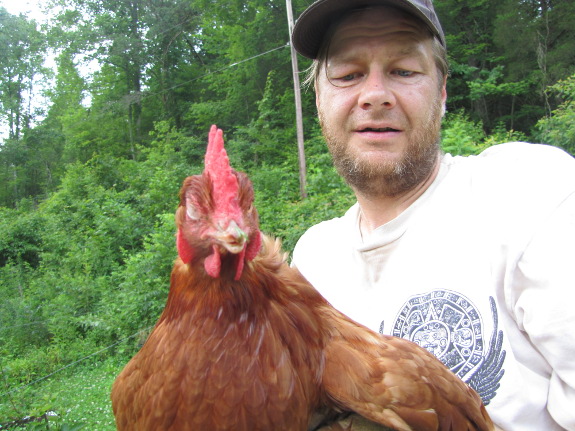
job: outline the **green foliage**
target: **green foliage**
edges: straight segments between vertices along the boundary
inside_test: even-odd
[[[143,330],[142,335],[138,335],[134,343],[122,346],[115,351],[124,354],[134,354],[134,350],[146,335],[151,326],[157,321],[165,304],[169,287],[169,277],[173,262],[177,256],[174,235],[175,229],[173,213],[158,216],[154,233],[147,237],[142,250],[128,258],[124,267],[113,273],[112,283],[107,286],[98,305],[91,315],[92,319],[99,324],[94,330],[92,336],[97,338],[99,342],[110,344],[118,339],[122,339],[138,334]]]
[[[286,164],[274,167],[265,167],[251,175],[256,193],[256,206],[260,214],[262,230],[281,238],[286,251],[291,252],[300,236],[311,226],[324,220],[341,216],[355,201],[354,195],[345,183],[337,174],[333,166],[324,141],[320,134],[317,134],[306,142],[306,156],[308,172],[308,181],[307,186],[308,198],[303,201],[299,200],[298,192],[299,184],[296,169]]]
[[[37,81],[36,75],[47,73],[42,67],[45,42],[34,21],[28,21],[24,16],[14,16],[8,13],[5,8],[0,6],[0,45],[2,49],[0,53],[0,124],[8,126],[8,138],[16,140],[20,139],[22,131],[29,128],[32,114],[26,103],[26,93],[32,90]]]
[[[257,104],[257,114],[247,127],[240,127],[234,134],[234,138],[229,142],[230,154],[239,154],[239,164],[249,171],[266,165],[281,163],[295,164],[297,155],[295,121],[295,112],[292,108],[294,97],[292,89],[278,86],[276,80],[277,74],[274,70],[268,74],[263,96]]]
[[[115,426],[109,398],[110,388],[114,379],[126,363],[115,359],[91,362],[82,366],[71,367],[61,372],[57,379],[47,379],[34,385],[17,392],[13,392],[0,398],[0,425],[8,425],[12,422],[17,422],[5,429],[32,430],[49,430],[72,431],[80,430],[101,431],[115,431]]]
[[[139,348],[164,307],[175,250],[173,214],[179,202],[178,191],[184,177],[201,172],[209,127],[214,123],[223,128],[230,159],[236,168],[247,172],[253,180],[262,230],[283,239],[286,251],[292,251],[299,236],[312,224],[341,215],[355,202],[353,194],[334,170],[317,122],[313,91],[302,92],[303,102],[308,199],[300,200],[294,102],[285,5],[262,0],[221,3],[205,0],[160,2],[154,1],[62,0],[63,11],[43,29],[24,17],[13,17],[0,7],[0,37],[5,48],[0,55],[0,117],[8,126],[0,141],[0,264],[0,423],[29,415],[40,418],[48,411],[56,411],[59,416],[25,425],[23,429],[114,430],[108,395],[111,382],[124,363]],[[575,98],[573,45],[570,36],[575,14],[572,2],[558,1],[539,11],[540,3],[517,0],[435,0],[447,35],[450,59],[449,108],[442,130],[442,149],[455,155],[477,154],[489,146],[511,140],[540,140],[574,152],[573,105]],[[36,111],[25,101],[49,75],[41,68],[46,42],[58,52],[56,78],[46,91],[47,103]],[[309,0],[293,1],[296,16],[309,4]],[[300,58],[300,70],[310,63]]]
[[[460,111],[455,113],[448,113],[442,127],[442,140],[441,145],[444,152],[454,155],[474,155],[478,154],[490,146],[506,142],[517,141],[525,141],[526,137],[523,133],[511,130],[506,130],[503,124],[499,124],[488,136],[484,131],[483,125],[478,121],[471,120],[465,112]]]
[[[491,132],[490,134],[485,137],[483,144],[485,148],[490,146],[499,144],[507,142],[512,142],[521,141],[525,142],[529,140],[524,133],[518,131],[512,130],[507,130],[503,123],[499,123]]]
[[[120,338],[128,337],[156,320],[163,306],[171,264],[175,256],[173,229],[173,211],[177,204],[177,191],[186,171],[193,171],[185,160],[197,158],[197,149],[187,147],[190,142],[164,125],[158,124],[157,138],[150,147],[142,150],[146,160],[140,163],[106,156],[96,156],[84,164],[77,163],[70,166],[58,190],[36,208],[33,204],[22,202],[18,210],[1,207],[0,270],[2,277],[0,292],[5,299],[0,305],[0,348],[9,364],[3,364],[9,385],[27,383]],[[133,354],[135,343],[128,351]]]
[[[446,34],[450,62],[451,74],[448,84],[450,110],[465,109],[472,119],[481,121],[488,133],[502,121],[506,128],[518,130],[527,134],[532,132],[532,128],[538,119],[545,114],[551,101],[546,98],[544,88],[575,72],[575,59],[572,35],[566,28],[575,26],[575,7],[572,1],[543,2],[516,0],[436,0],[434,4]]]
[[[480,144],[485,135],[482,126],[479,122],[470,120],[464,112],[460,111],[455,113],[448,113],[443,124],[442,133],[442,150],[453,155],[463,155],[478,154],[483,149]]]
[[[556,94],[562,101],[558,107],[552,111],[550,116],[541,119],[536,126],[539,132],[538,137],[542,142],[561,147],[575,156],[575,129],[572,124],[575,124],[575,74],[570,77],[560,81],[548,89],[552,94]]]
[[[0,268],[8,264],[8,263],[21,264],[32,267],[37,267],[40,262],[40,257],[41,247],[39,235],[44,226],[44,221],[40,215],[36,212],[30,202],[21,202],[21,209],[15,210],[0,207],[0,231],[2,234],[0,237]]]

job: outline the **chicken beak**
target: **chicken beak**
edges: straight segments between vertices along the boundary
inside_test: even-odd
[[[219,229],[217,233],[215,234],[215,238],[221,246],[233,254],[237,254],[241,253],[244,249],[248,238],[248,236],[238,225],[233,219],[228,225],[226,229]]]

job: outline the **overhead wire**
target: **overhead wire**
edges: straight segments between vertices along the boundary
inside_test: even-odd
[[[117,341],[112,344],[68,364],[46,375],[31,382],[9,390],[0,394],[1,397],[23,389],[30,386],[34,385],[47,379],[54,375],[90,358],[104,352],[125,341],[135,337],[143,332],[152,328],[149,327]],[[233,63],[219,69],[206,73],[202,75],[157,92],[145,94],[142,98],[145,98],[161,94],[174,89],[217,73],[220,73],[226,70],[276,51],[290,46],[289,42],[285,44]],[[40,322],[30,322],[30,323],[8,327],[0,327],[0,329],[6,329],[32,325],[42,323]]]
[[[17,325],[5,326],[0,326],[0,331],[3,330],[18,328],[28,326],[44,324],[46,322],[42,321],[35,321],[31,322]]]
[[[212,71],[183,82],[172,86],[163,90],[151,93],[147,93],[141,97],[143,99],[157,95],[159,95],[190,83],[204,78],[211,75],[222,72],[226,70],[239,65],[270,53],[290,46],[289,42],[285,44],[271,49],[267,51],[263,52],[242,60],[238,61],[216,70]]]
[[[153,326],[149,327],[141,330],[127,337],[121,339],[108,346],[107,346],[68,364],[44,376],[33,381],[15,388],[13,388],[5,392],[0,394],[0,397],[7,395],[38,383],[49,378],[54,375],[71,367],[90,358],[106,351],[125,341],[140,335],[143,331],[149,331]]]

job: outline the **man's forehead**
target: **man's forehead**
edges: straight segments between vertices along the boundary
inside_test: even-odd
[[[431,40],[433,36],[422,23],[408,15],[396,9],[387,7],[375,7],[356,11],[347,17],[335,28],[329,43],[328,56],[341,55],[350,55],[352,51],[359,52],[370,47],[372,43],[388,42],[395,55],[406,56],[421,53],[421,42],[427,39]]]
[[[431,35],[423,23],[412,16],[397,9],[392,7],[380,6],[365,8],[352,11],[336,25],[332,34],[332,38],[331,43],[337,42],[342,39],[357,37],[366,37],[391,34],[396,32],[409,33],[420,36]]]

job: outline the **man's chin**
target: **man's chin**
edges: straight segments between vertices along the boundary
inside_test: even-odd
[[[382,176],[391,175],[398,171],[402,171],[401,167],[405,158],[403,154],[386,150],[374,150],[363,152],[359,154],[351,154],[344,157],[339,161],[335,161],[336,165],[342,165],[344,171],[356,172],[362,176],[376,179]]]
[[[437,160],[438,152],[431,147],[426,157],[412,157],[408,154],[400,154],[388,152],[380,152],[369,155],[363,154],[359,157],[354,158],[350,157],[334,158],[334,162],[338,172],[354,190],[365,195],[393,197],[409,191],[425,180],[432,170]],[[424,156],[420,152],[419,156]]]

